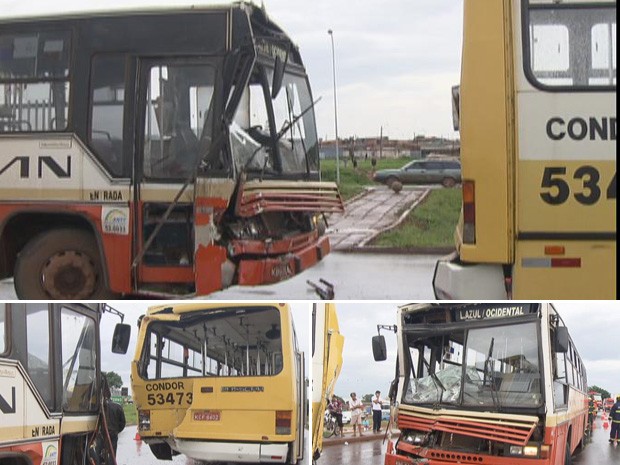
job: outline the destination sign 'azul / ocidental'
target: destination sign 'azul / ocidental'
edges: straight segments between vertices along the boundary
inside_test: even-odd
[[[505,318],[522,316],[530,313],[530,305],[502,305],[500,306],[492,306],[459,308],[455,310],[455,320],[460,321],[476,320]]]

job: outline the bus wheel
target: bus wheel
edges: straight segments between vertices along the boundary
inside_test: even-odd
[[[93,235],[89,232],[75,229],[56,229],[37,236],[25,245],[17,259],[14,276],[15,286],[17,294],[20,299],[91,299],[105,296],[106,292],[99,252]]]
[[[450,188],[455,186],[456,185],[456,181],[455,179],[450,177],[447,177],[442,180],[442,185],[445,187]]]
[[[394,176],[389,176],[391,177],[388,177],[385,183],[387,186],[391,188],[392,184],[397,181],[399,181],[399,179],[398,178]]]
[[[572,463],[571,453],[570,446],[570,438],[569,438],[566,443],[566,447],[565,456],[564,465],[571,465]]]

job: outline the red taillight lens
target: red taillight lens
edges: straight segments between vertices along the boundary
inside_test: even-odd
[[[475,185],[474,181],[463,181],[462,185],[463,207],[463,242],[467,244],[475,244],[476,239],[475,232]]]
[[[276,411],[276,417],[275,422],[276,430],[276,434],[287,435],[291,434],[291,429],[292,411]]]

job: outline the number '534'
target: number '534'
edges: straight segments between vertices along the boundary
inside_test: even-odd
[[[616,199],[616,175],[615,172],[610,183],[606,186],[601,186],[601,177],[599,171],[593,166],[586,165],[578,168],[572,174],[572,178],[581,181],[581,187],[579,191],[573,191],[572,194],[576,201],[584,205],[592,205],[599,201],[604,188],[606,199]],[[545,190],[539,194],[542,200],[551,205],[560,205],[566,202],[571,195],[571,189],[568,180],[571,176],[566,167],[557,166],[555,167],[545,167],[541,182],[541,187]]]

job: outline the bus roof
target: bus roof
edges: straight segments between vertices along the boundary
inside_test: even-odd
[[[59,13],[47,13],[42,15],[32,14],[26,14],[11,16],[3,16],[0,20],[0,24],[19,22],[48,21],[75,19],[86,19],[108,17],[124,17],[136,15],[147,15],[182,14],[219,12],[235,8],[242,10],[246,10],[249,15],[252,11],[261,9],[261,8],[251,2],[239,1],[235,2],[204,5],[197,5],[190,3],[183,5],[152,5],[138,6],[134,5],[130,6],[111,9],[100,9],[67,11]],[[269,20],[264,9],[262,9],[264,15],[265,19]]]
[[[257,302],[219,303],[203,303],[168,304],[150,307],[145,314],[148,316],[168,314],[182,314],[195,312],[199,311],[229,308],[250,307],[279,307],[281,308],[287,305],[283,303]]]

